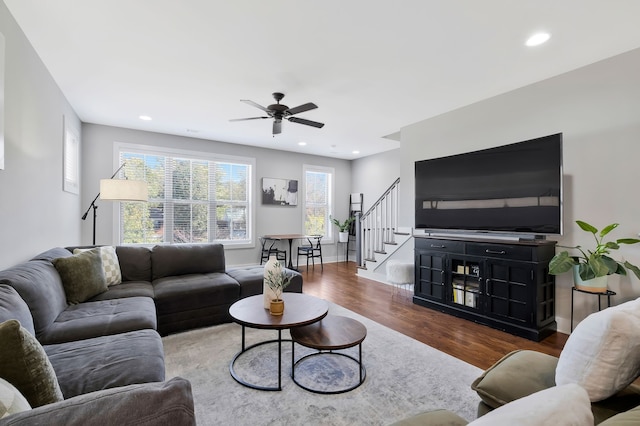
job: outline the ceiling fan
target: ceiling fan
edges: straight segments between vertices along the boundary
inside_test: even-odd
[[[304,119],[292,116],[297,114],[318,108],[314,103],[308,103],[292,108],[280,103],[280,101],[286,96],[282,93],[276,92],[272,94],[277,104],[272,104],[267,107],[258,104],[250,100],[242,100],[240,101],[253,106],[262,110],[268,115],[266,116],[236,119],[232,119],[229,121],[241,121],[274,118],[272,134],[280,134],[282,130],[282,120],[285,119],[292,122],[320,128],[324,127],[324,123]]]

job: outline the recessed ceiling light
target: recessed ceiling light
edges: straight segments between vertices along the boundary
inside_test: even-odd
[[[299,144],[297,145],[302,146],[306,146],[307,144],[307,142],[302,141],[297,143]]]
[[[145,115],[141,115],[140,114],[139,119],[146,121],[150,121],[153,119],[149,116]]]
[[[353,153],[351,154],[358,154],[361,152],[357,150],[355,150],[351,152]]]
[[[549,40],[551,36],[550,35],[549,33],[541,32],[542,33],[537,33],[528,38],[525,44],[530,47],[537,46],[542,44]]]

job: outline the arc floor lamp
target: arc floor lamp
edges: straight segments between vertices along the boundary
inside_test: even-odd
[[[100,191],[93,200],[81,219],[85,221],[90,210],[93,209],[93,235],[92,244],[96,245],[96,227],[97,207],[96,202],[98,199],[112,201],[124,201],[133,202],[137,201],[144,202],[148,202],[148,189],[147,182],[134,180],[122,179],[115,179],[116,176],[125,165],[124,162],[114,173],[110,179],[100,179]]]

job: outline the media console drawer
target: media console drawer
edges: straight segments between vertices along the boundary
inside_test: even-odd
[[[531,261],[533,256],[532,255],[533,250],[529,247],[503,244],[479,243],[467,244],[467,254],[491,258],[502,258],[512,260]]]

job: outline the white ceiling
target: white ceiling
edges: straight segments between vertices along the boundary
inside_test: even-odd
[[[3,0],[83,122],[87,122],[348,159],[353,159],[397,148],[400,142],[383,137],[398,132],[402,127],[635,48],[640,47],[640,1],[634,0],[395,0],[226,0]],[[320,107],[298,117],[326,123],[322,130],[284,121],[282,135],[271,137],[271,120],[232,122],[228,119],[263,115],[260,110],[239,101],[246,98],[265,106],[273,102],[271,92],[285,92],[283,103],[291,107],[312,101]],[[524,39],[542,29],[553,35],[547,44],[527,49]],[[154,119],[145,123],[137,117],[146,114]],[[307,147],[297,146],[298,141],[307,141]]]

